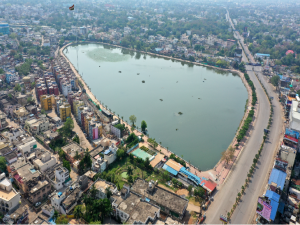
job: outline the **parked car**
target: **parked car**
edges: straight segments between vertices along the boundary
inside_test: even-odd
[[[37,207],[42,203],[40,202],[38,202],[34,205]]]

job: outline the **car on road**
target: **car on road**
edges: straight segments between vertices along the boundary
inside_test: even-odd
[[[37,207],[42,203],[40,202],[38,202],[34,205]]]

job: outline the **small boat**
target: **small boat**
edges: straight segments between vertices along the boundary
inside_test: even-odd
[[[121,73],[121,71],[118,72]]]
[[[140,73],[137,73],[137,75],[140,75]]]

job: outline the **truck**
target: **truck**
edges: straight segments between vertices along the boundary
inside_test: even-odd
[[[207,201],[206,202],[206,203],[202,205],[202,209],[206,210],[208,207],[210,203],[210,200],[209,200]]]
[[[203,215],[198,217],[196,224],[202,224],[204,221],[206,217],[206,216],[204,213]]]

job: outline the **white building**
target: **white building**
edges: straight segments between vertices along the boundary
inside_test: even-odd
[[[69,172],[65,167],[60,166],[56,167],[56,168],[46,172],[48,179],[52,185],[57,191],[61,189],[66,186],[69,186],[72,181],[70,177]]]
[[[106,191],[107,188],[109,188],[112,194],[117,193],[118,191],[116,185],[107,181],[100,179],[96,180],[95,183],[92,185],[94,185],[96,190],[97,190],[96,195],[97,198],[102,199],[107,198]]]
[[[66,194],[61,192],[53,192],[49,197],[51,201],[51,205],[55,208],[54,209],[61,213],[61,202],[66,198]]]
[[[46,152],[42,155],[41,155],[40,159],[33,160],[33,162],[34,166],[42,172],[43,172],[48,169],[52,167],[56,164],[56,158],[48,152]]]
[[[21,197],[19,193],[12,187],[12,185],[11,181],[7,178],[6,179],[5,173],[2,173],[0,176],[0,208],[2,212],[8,212],[15,208],[19,206],[20,201]]]
[[[16,137],[20,137],[20,136],[25,134],[25,131],[19,128],[13,128],[9,131],[6,131],[2,133],[2,136],[8,139],[9,142],[15,141],[18,138]]]
[[[92,170],[95,172],[100,173],[98,172],[102,173],[106,169],[108,164],[106,163],[108,163],[106,159],[105,161],[102,157],[100,157],[96,159],[97,160],[93,162],[92,165]]]
[[[48,39],[44,39],[43,46],[45,47],[49,46],[47,47],[50,47],[50,40]]]
[[[17,147],[23,154],[24,155],[26,153],[30,153],[32,151],[37,147],[37,143],[34,137],[29,137],[24,139],[23,139],[21,144],[17,145]]]
[[[300,132],[300,106],[299,101],[293,100],[292,103],[290,111],[290,115],[289,117],[290,121],[289,124],[289,128],[292,130],[296,130],[294,131]]]
[[[104,151],[104,160],[107,160],[108,164],[110,164],[114,162],[116,160],[117,156],[117,148],[112,142],[112,144],[109,148],[108,150]]]
[[[72,85],[70,83],[64,82],[64,84],[63,82],[61,86],[62,92],[62,93],[66,98],[68,95],[68,93],[72,91]]]

